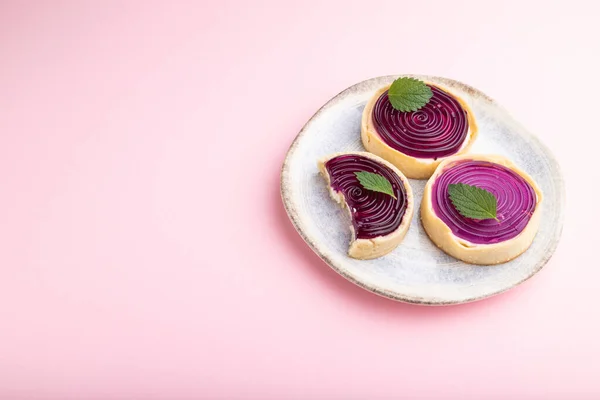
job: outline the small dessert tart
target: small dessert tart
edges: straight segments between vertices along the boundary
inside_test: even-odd
[[[411,223],[414,207],[413,194],[407,178],[394,166],[381,158],[366,152],[350,152],[333,154],[318,161],[318,166],[329,187],[331,197],[349,211],[352,223],[351,228],[352,236],[348,255],[357,259],[370,259],[380,257],[394,250],[403,239]],[[366,189],[359,180],[357,174],[363,172],[376,174],[386,179],[391,185],[390,194]]]
[[[447,157],[466,153],[475,141],[478,131],[474,115],[468,104],[449,89],[433,83],[424,82],[433,92],[429,102],[416,111],[404,112],[396,110],[392,105],[388,96],[389,85],[377,90],[366,106],[362,115],[361,136],[364,147],[369,151],[383,158],[393,164],[410,179],[428,179],[440,163]]]
[[[448,158],[440,164],[425,186],[421,207],[421,217],[424,228],[431,240],[441,249],[448,254],[467,263],[485,265],[504,263],[518,256],[528,249],[537,233],[541,216],[542,193],[532,178],[504,157],[491,155],[465,155]],[[457,204],[452,202],[448,187],[458,184],[468,185],[489,192],[496,200],[496,218],[478,219],[467,218],[458,211]],[[478,201],[478,195],[471,198]]]

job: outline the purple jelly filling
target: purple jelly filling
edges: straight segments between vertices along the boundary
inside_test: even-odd
[[[457,162],[446,169],[437,177],[432,188],[432,205],[435,213],[451,230],[455,236],[476,244],[492,244],[512,239],[521,233],[528,223],[536,206],[537,196],[531,185],[523,178],[515,172],[505,166],[485,161],[466,160]],[[494,194],[497,199],[497,216],[499,222],[493,219],[477,220],[463,217],[452,204],[448,194],[448,184],[462,183],[482,188]]]
[[[457,153],[460,149],[467,136],[469,126],[466,111],[455,98],[444,91],[432,85],[427,85],[432,89],[433,95],[429,102],[422,108],[414,112],[402,112],[393,108],[389,100],[387,90],[381,95],[374,106],[372,115],[374,127],[381,138],[387,145],[403,153],[416,158],[428,158],[435,159]]]
[[[399,176],[389,168],[369,158],[358,155],[341,155],[328,161],[325,166],[330,176],[331,186],[334,190],[343,194],[352,216],[352,221],[357,239],[370,239],[388,234],[394,231],[400,226],[407,207],[407,198],[405,186]],[[396,199],[389,195],[364,189],[357,179],[355,172],[366,171],[382,175],[389,180],[392,186]]]

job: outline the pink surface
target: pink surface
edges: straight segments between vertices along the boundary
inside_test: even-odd
[[[0,2],[0,222],[0,399],[392,399],[600,399],[600,326],[597,308],[600,265],[593,229],[599,223],[598,185],[586,188],[589,198],[575,190],[599,178],[595,146],[577,147],[575,140],[598,144],[597,105],[600,31],[594,1],[545,2],[541,9],[536,1],[321,1],[215,2]],[[567,218],[561,245],[543,272],[517,289],[483,302],[444,308],[425,308],[395,303],[363,291],[342,279],[307,248],[286,218],[279,196],[279,170],[288,146],[310,115],[332,96],[353,83],[374,76],[406,72],[441,75],[467,82],[494,97],[548,144],[562,164],[569,192]]]

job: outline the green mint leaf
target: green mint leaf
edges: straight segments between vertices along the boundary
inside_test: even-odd
[[[486,219],[494,219],[499,222],[497,215],[497,198],[491,193],[484,189],[461,183],[456,184],[449,184],[448,189],[450,199],[454,206],[461,215],[467,218],[483,220]]]
[[[403,112],[407,112],[416,111],[426,105],[433,95],[431,88],[421,81],[413,78],[403,77],[395,80],[390,87],[388,91],[388,97],[390,102],[394,109]]]
[[[393,191],[392,185],[388,179],[381,175],[374,173],[363,171],[355,172],[356,177],[358,178],[359,182],[365,189],[369,190],[383,193],[391,196],[395,199],[397,199]]]

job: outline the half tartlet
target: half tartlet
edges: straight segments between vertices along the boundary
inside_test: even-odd
[[[380,257],[394,250],[403,239],[409,227],[413,214],[414,207],[413,194],[407,178],[393,165],[377,156],[364,152],[335,153],[320,160],[318,164],[320,170],[328,185],[331,197],[349,211],[352,223],[351,228],[352,236],[349,251],[351,257],[359,259],[370,259]],[[395,198],[390,195],[365,189],[360,183],[355,173],[363,171],[378,174],[386,178],[391,184]]]
[[[440,162],[447,157],[466,153],[476,139],[478,130],[474,115],[468,104],[449,89],[429,82],[424,82],[431,90],[433,95],[427,104],[417,111],[407,112],[398,111],[391,105],[388,95],[389,85],[377,90],[365,107],[362,118],[361,135],[363,144],[366,149],[392,163],[410,179],[425,179],[430,177]]]
[[[538,230],[541,212],[542,194],[539,188],[532,178],[504,157],[489,155],[464,155],[450,158],[442,162],[426,184],[421,206],[421,217],[423,225],[428,235],[437,246],[450,255],[468,263],[484,265],[497,264],[509,261],[523,253],[531,244]],[[493,194],[497,201],[497,219],[487,219],[479,220],[467,218],[460,214],[451,201],[448,189],[449,185],[458,183],[478,187]]]

